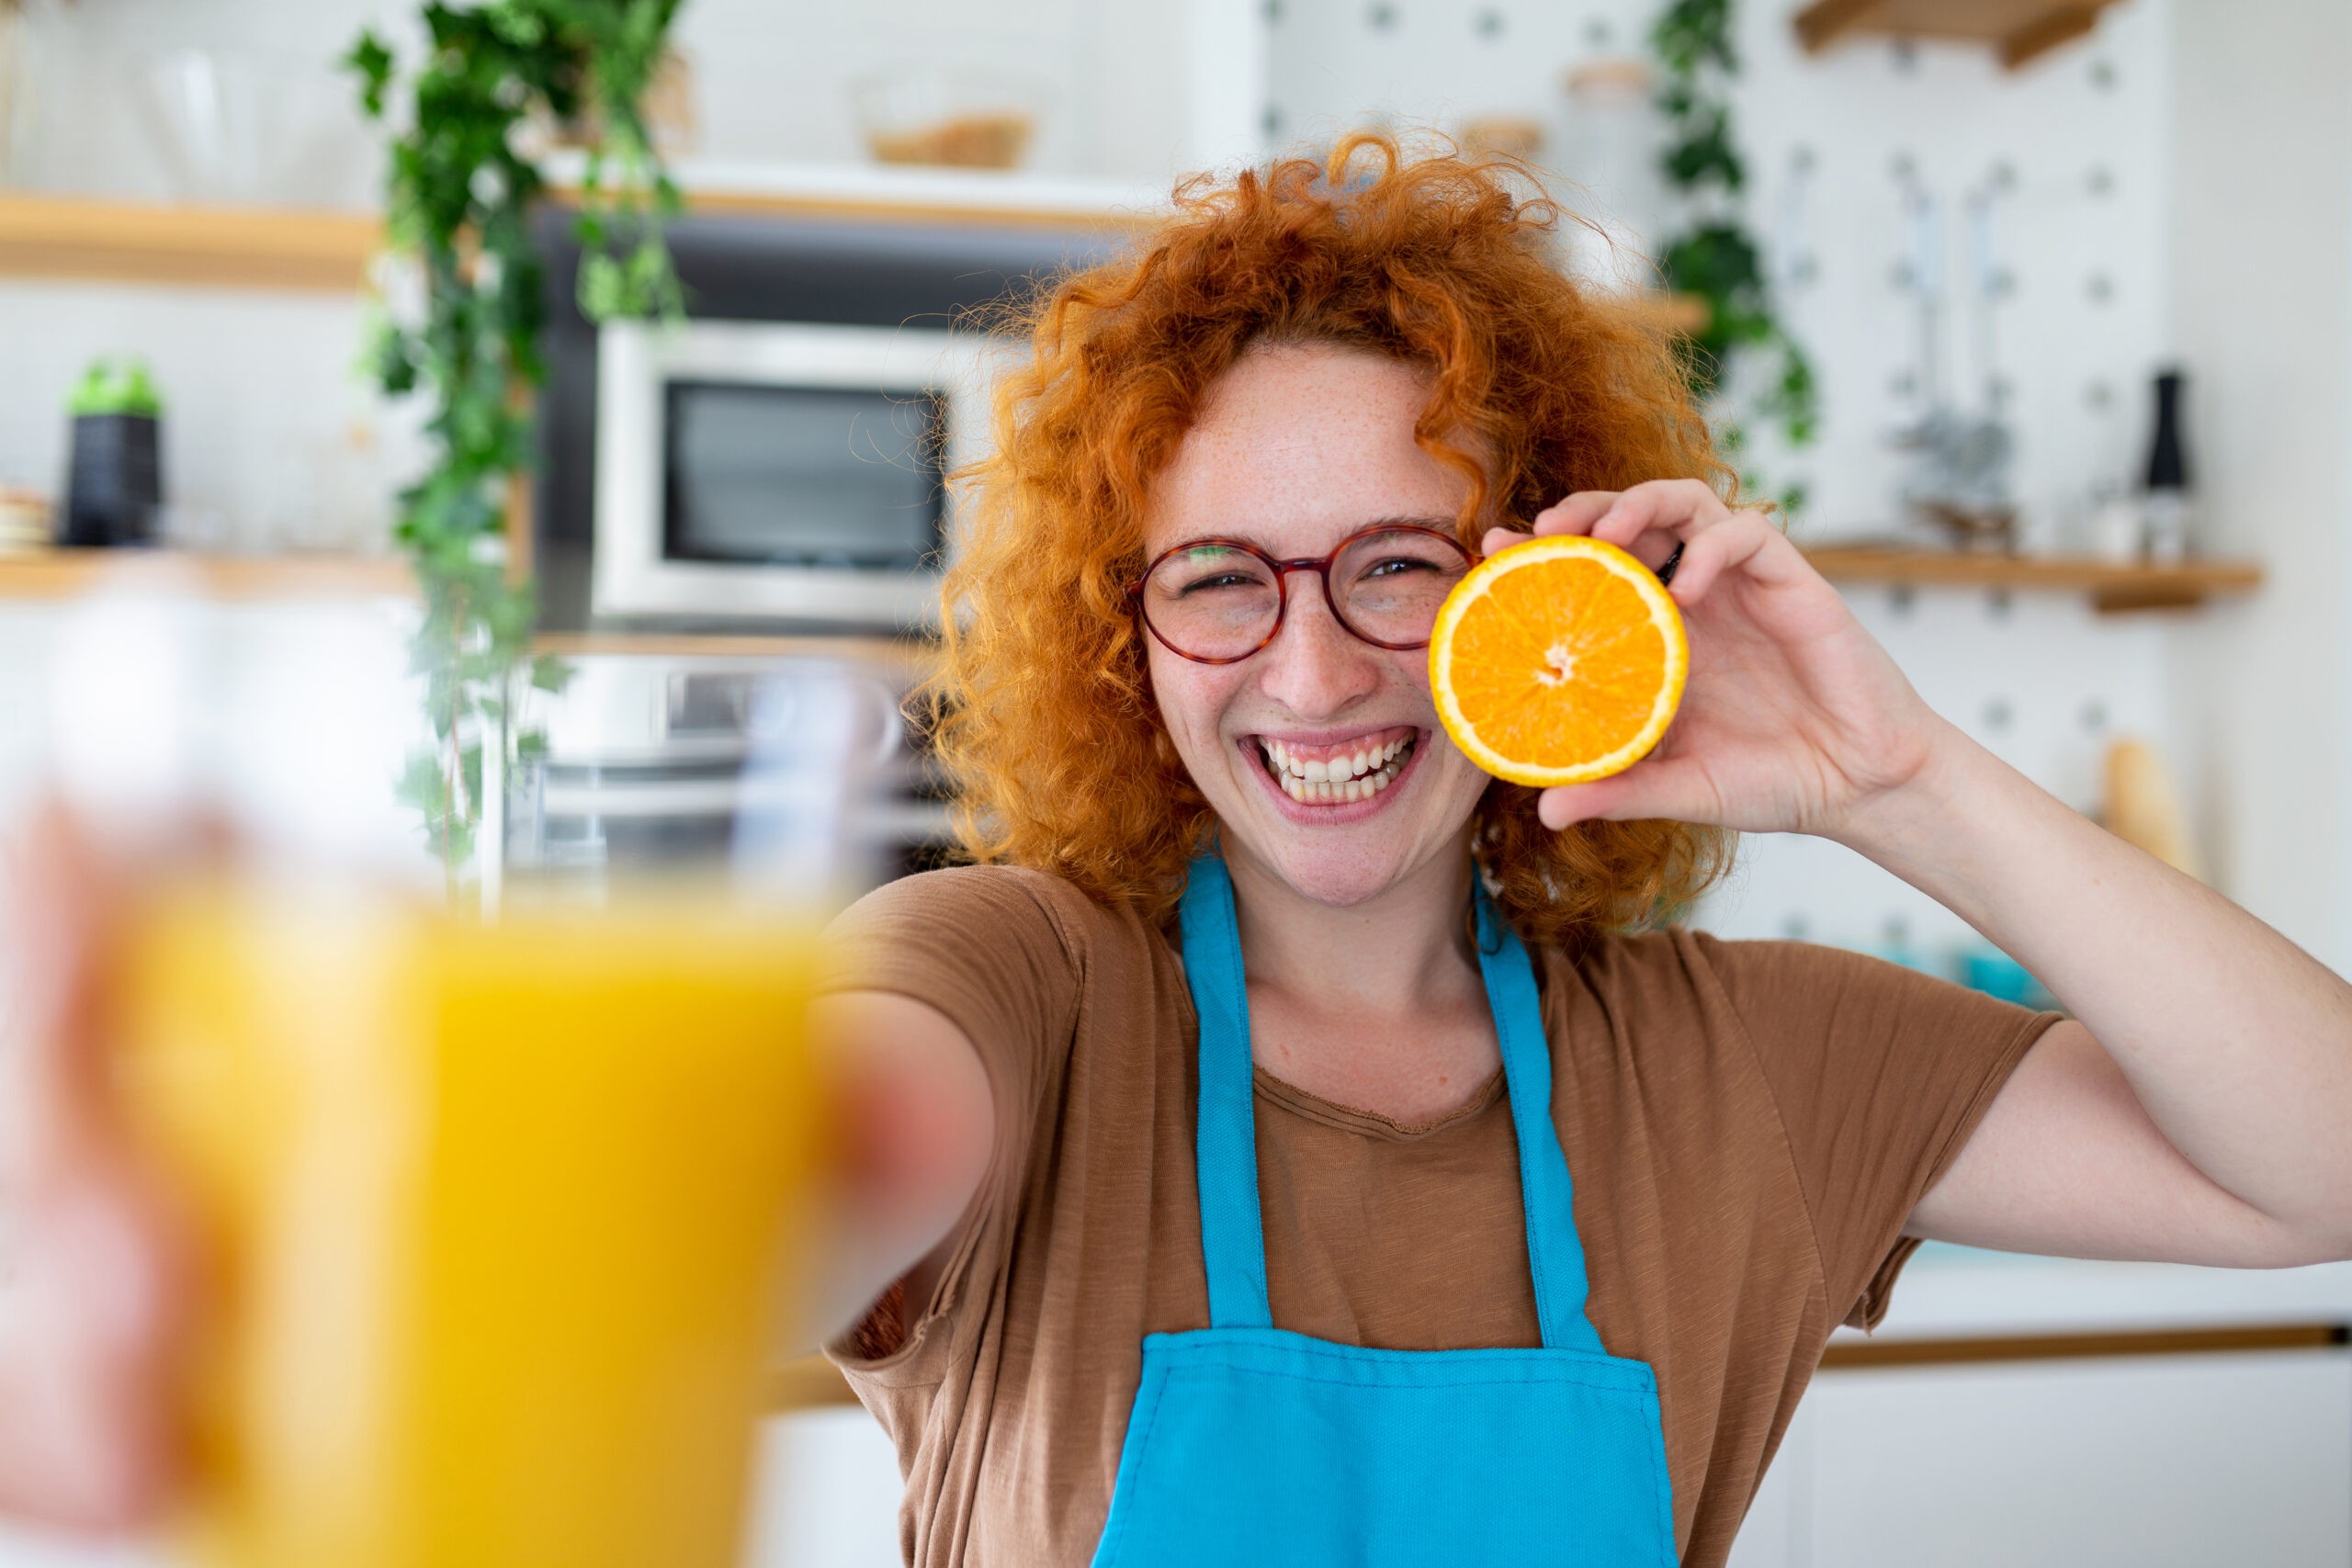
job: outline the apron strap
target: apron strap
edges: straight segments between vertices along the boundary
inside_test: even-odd
[[[1531,1269],[1544,1347],[1604,1353],[1603,1345],[1585,1312],[1589,1285],[1584,1255],[1575,1224],[1572,1180],[1552,1113],[1552,1061],[1531,959],[1520,939],[1498,918],[1482,883],[1476,883],[1476,903],[1478,957],[1501,1052],[1519,1156]]]
[[[1212,1325],[1218,1328],[1271,1328],[1254,1129],[1253,1082],[1246,991],[1231,883],[1222,858],[1213,853],[1193,861],[1180,907],[1184,967],[1199,1021],[1199,1089],[1196,1163],[1201,1224]]]
[[[1254,1127],[1253,1078],[1246,987],[1230,876],[1221,858],[1212,852],[1193,862],[1180,906],[1184,966],[1199,1024],[1196,1169],[1211,1323],[1216,1328],[1271,1328]],[[1552,1115],[1552,1066],[1532,963],[1521,940],[1500,921],[1481,885],[1476,894],[1479,964],[1500,1047],[1518,1150],[1530,1260],[1544,1347],[1604,1352],[1585,1311],[1589,1279],[1574,1218],[1572,1181]]]

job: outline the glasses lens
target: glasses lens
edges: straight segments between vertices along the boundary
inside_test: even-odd
[[[1207,660],[1237,659],[1256,650],[1272,633],[1280,613],[1281,589],[1274,573],[1263,561],[1243,550],[1222,545],[1205,544],[1174,553],[1155,565],[1143,584],[1142,610],[1152,629],[1172,648],[1191,657]]]
[[[1450,538],[1427,530],[1400,529],[1366,535],[1350,544],[1334,564],[1329,581],[1344,620],[1360,637],[1396,647],[1424,644],[1430,637],[1440,607],[1452,588],[1466,575],[1470,564],[1466,553]]]

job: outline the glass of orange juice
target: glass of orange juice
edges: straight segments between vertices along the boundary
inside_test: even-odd
[[[591,912],[524,912],[492,926],[333,885],[271,887],[253,879],[181,885],[154,896],[134,925],[120,1077],[135,1123],[158,1151],[201,1231],[206,1280],[187,1402],[194,1471],[182,1531],[196,1561],[226,1568],[729,1568],[736,1561],[761,1372],[787,1311],[822,1151],[821,1081],[804,1025],[815,972],[808,928],[733,912],[723,899],[653,899]]]

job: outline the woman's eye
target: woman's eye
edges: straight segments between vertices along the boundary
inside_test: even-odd
[[[1187,584],[1182,592],[1186,595],[1224,588],[1258,586],[1260,581],[1250,573],[1235,571],[1204,577]]]
[[[1414,572],[1424,572],[1435,570],[1432,562],[1410,558],[1393,558],[1374,564],[1363,575],[1367,578],[1387,577]]]

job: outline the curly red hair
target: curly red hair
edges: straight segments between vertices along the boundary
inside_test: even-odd
[[[1432,388],[1414,430],[1417,444],[1469,481],[1457,526],[1472,547],[1491,519],[1526,518],[1568,492],[1694,476],[1729,492],[1734,476],[1715,455],[1670,340],[1562,275],[1548,255],[1557,209],[1517,191],[1515,166],[1442,153],[1408,159],[1388,138],[1359,135],[1318,163],[1290,159],[1217,187],[1197,181],[1178,191],[1178,214],[1122,258],[1075,274],[1013,312],[1034,352],[997,389],[992,455],[964,471],[959,553],[944,580],[944,660],[929,684],[938,756],[959,789],[958,839],[971,860],[1029,865],[1064,877],[1106,903],[1134,902],[1164,919],[1214,818],[1175,756],[1148,687],[1144,650],[1124,590],[1140,570],[1148,496],[1217,378],[1254,344],[1303,341],[1356,346],[1427,368]],[[1729,864],[1729,835],[1674,821],[1588,822],[1555,834],[1537,821],[1534,790],[1497,780],[1481,798],[1474,842],[1507,919],[1530,941],[1557,942],[1657,920],[1690,901]]]

